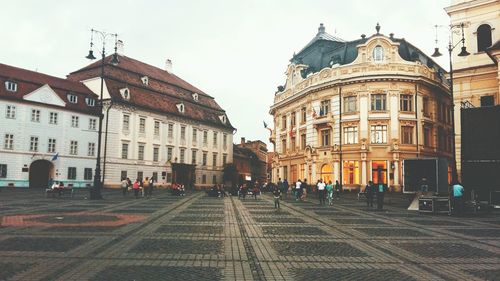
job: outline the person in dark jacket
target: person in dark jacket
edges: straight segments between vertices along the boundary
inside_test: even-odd
[[[365,190],[365,194],[367,201],[367,207],[373,207],[374,188],[372,181],[369,181],[368,185],[366,185]]]
[[[382,183],[378,183],[376,186],[377,198],[377,209],[379,210],[383,210],[384,198],[385,192],[387,191],[387,187],[386,185]]]

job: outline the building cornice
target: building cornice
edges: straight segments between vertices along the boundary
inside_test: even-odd
[[[452,13],[455,13],[465,9],[475,8],[478,7],[491,4],[500,3],[500,0],[473,0],[475,1],[470,1],[464,2],[446,7],[444,9],[450,17]]]

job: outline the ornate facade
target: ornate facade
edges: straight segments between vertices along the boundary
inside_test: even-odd
[[[445,9],[449,16],[452,25],[464,23],[465,27],[464,32],[466,48],[470,52],[470,56],[460,57],[455,55],[461,50],[457,47],[453,54],[453,93],[455,108],[455,121],[456,143],[457,167],[458,173],[460,176],[461,158],[461,131],[460,110],[461,106],[474,106],[472,107],[500,105],[500,71],[498,64],[500,57],[500,18],[498,13],[500,10],[500,1],[496,0],[452,0],[450,6]],[[454,39],[456,43],[460,38],[460,34],[454,34]]]
[[[275,146],[275,155],[273,161],[273,181],[286,178],[290,182],[305,178],[314,183],[319,179],[341,181],[345,189],[356,189],[370,181],[387,183],[394,190],[400,190],[402,183],[402,160],[406,158],[427,157],[451,157],[451,97],[444,70],[417,48],[403,39],[395,38],[393,34],[386,36],[380,33],[380,27],[377,23],[376,33],[369,37],[362,35],[358,40],[346,41],[325,32],[325,27],[321,24],[316,35],[311,42],[292,58],[286,72],[286,85],[278,87],[270,113],[274,118],[274,128],[271,132],[271,141]]]

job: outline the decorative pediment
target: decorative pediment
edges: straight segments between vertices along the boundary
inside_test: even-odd
[[[47,104],[64,107],[66,104],[55,92],[48,84],[45,84],[45,85],[28,94],[23,97],[24,100],[46,104]]]

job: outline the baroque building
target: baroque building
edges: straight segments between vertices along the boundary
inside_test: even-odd
[[[47,188],[50,178],[64,182],[65,186],[74,187],[86,187],[92,184],[93,174],[96,164],[98,113],[95,106],[97,97],[83,84],[3,64],[0,65],[0,186],[40,188]]]
[[[466,47],[471,55],[463,57],[455,56],[459,49],[454,50],[452,62],[453,66],[453,95],[455,107],[455,124],[457,168],[459,176],[461,168],[461,138],[461,115],[459,110],[462,106],[471,107],[493,106],[500,104],[500,70],[498,66],[500,58],[500,1],[496,0],[451,0],[451,6],[444,8],[450,17],[451,25],[465,24],[464,34]],[[461,34],[452,33],[454,41],[459,42]]]
[[[328,34],[322,23],[315,37],[299,52],[292,57],[286,71],[286,84],[278,87],[270,113],[274,119],[274,128],[271,132],[271,142],[276,146],[273,161],[273,180],[286,179],[290,182],[306,178],[311,184],[320,179],[342,182],[345,189],[358,189],[370,180],[387,184],[394,190],[400,190],[403,183],[402,171],[404,159],[420,157],[452,157],[451,118],[451,97],[444,70],[416,47],[404,39],[381,34],[377,23],[376,33],[370,36],[362,35],[359,39],[348,41]]]
[[[222,176],[224,164],[232,162],[233,156],[232,138],[234,129],[224,111],[217,103],[214,98],[172,73],[169,59],[164,70],[123,55],[118,55],[119,64],[111,64],[111,55],[105,59],[103,81],[104,116],[103,175],[105,186],[118,186],[122,178],[156,178],[159,185],[169,185],[175,182],[184,184],[189,187],[204,188],[223,181]],[[99,61],[69,74],[68,79],[81,82],[99,96],[101,81],[101,62]]]

